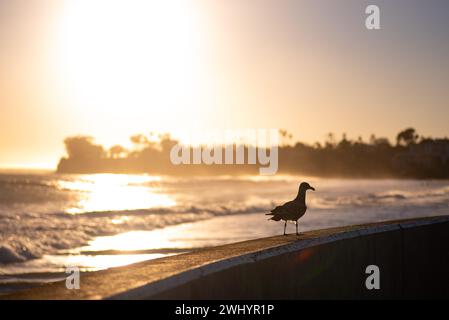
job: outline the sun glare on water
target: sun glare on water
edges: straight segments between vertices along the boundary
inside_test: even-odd
[[[117,174],[97,174],[93,175],[87,175],[73,181],[60,181],[58,186],[62,189],[77,191],[82,193],[81,198],[75,206],[66,210],[67,213],[74,214],[79,214],[87,212],[116,211],[121,210],[131,210],[144,209],[158,207],[170,207],[176,204],[175,200],[163,193],[158,188],[146,186],[145,183],[158,180],[158,177]],[[116,219],[111,223],[122,223]]]

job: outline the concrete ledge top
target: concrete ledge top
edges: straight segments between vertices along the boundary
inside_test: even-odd
[[[191,252],[137,263],[131,265],[94,272],[81,273],[81,288],[77,290],[68,290],[65,286],[65,282],[58,282],[45,285],[1,297],[3,299],[137,299],[147,297],[199,278],[205,275],[229,268],[241,264],[250,263],[272,257],[277,255],[331,242],[367,235],[402,229],[417,227],[430,224],[449,222],[449,216],[434,217],[383,222],[310,231],[298,235],[278,236],[258,239],[198,250]]]

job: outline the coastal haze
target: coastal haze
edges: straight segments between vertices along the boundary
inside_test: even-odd
[[[266,212],[296,197],[299,183],[306,181],[317,190],[307,192],[307,212],[299,222],[300,232],[325,228],[399,219],[447,215],[449,207],[449,145],[447,121],[449,114],[449,41],[449,2],[441,0],[421,1],[379,1],[381,30],[368,30],[365,25],[367,1],[359,1],[239,0],[132,1],[116,0],[14,1],[0,0],[0,217],[0,294],[66,278],[65,267],[76,266],[83,271],[95,271],[245,240],[282,234],[282,224],[267,220]],[[280,134],[275,156],[268,146],[262,148],[276,163],[274,175],[259,175],[261,166],[249,163],[249,153],[257,146],[237,141],[231,145],[233,152],[242,147],[244,164],[174,164],[169,155],[175,145],[186,146],[193,131],[197,137],[191,151],[207,146],[228,147],[227,141],[211,141],[210,131],[242,130],[274,130]],[[295,225],[288,224],[287,233],[294,233]]]

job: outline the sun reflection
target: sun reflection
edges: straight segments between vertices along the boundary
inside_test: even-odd
[[[0,273],[7,274],[19,271],[23,273],[39,273],[46,272],[55,266],[63,272],[66,266],[77,266],[83,271],[92,271],[127,265],[141,261],[154,259],[190,251],[197,248],[205,248],[220,245],[231,242],[247,240],[258,236],[258,233],[253,233],[242,225],[252,225],[260,220],[259,216],[245,214],[240,216],[226,217],[226,216],[194,222],[170,226],[164,228],[145,231],[131,231],[109,236],[96,237],[85,246],[62,251],[55,255],[45,255],[40,259],[33,259],[23,263],[1,266]],[[271,230],[268,224],[263,234],[274,234],[278,232],[277,228]]]
[[[161,177],[115,174],[96,174],[84,176],[76,180],[68,181],[61,181],[59,187],[63,189],[80,192],[80,199],[76,205],[66,210],[67,213],[76,214],[91,212],[146,209],[156,207],[168,207],[173,206],[177,203],[169,195],[162,193],[161,188],[146,185],[146,183],[159,181]],[[113,223],[123,223],[123,221],[113,221]]]
[[[127,216],[121,216],[123,217],[116,218],[111,220],[111,223],[116,224],[121,224],[126,222],[130,220],[131,219]]]
[[[132,231],[112,236],[99,237],[90,242],[89,246],[82,248],[82,250],[89,251],[105,251],[109,250],[126,251],[133,251],[157,249],[180,248],[190,247],[188,242],[179,241],[181,240],[176,238],[176,234],[182,234],[182,230],[185,226],[176,226],[178,227],[166,228],[161,230],[145,231]]]
[[[82,255],[60,256],[46,256],[46,260],[58,265],[73,266],[77,266],[83,271],[95,271],[115,267],[123,266],[142,261],[160,258],[168,255],[156,253],[154,254],[141,254],[119,255]]]

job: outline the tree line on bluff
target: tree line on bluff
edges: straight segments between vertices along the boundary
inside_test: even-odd
[[[344,133],[339,141],[330,133],[323,144],[317,143],[310,145],[299,142],[292,143],[292,136],[285,130],[279,130],[281,143],[278,150],[279,174],[296,174],[318,176],[381,178],[390,177],[415,178],[449,178],[449,138],[437,139],[419,136],[413,128],[408,128],[398,133],[395,144],[391,144],[389,140],[371,135],[369,142],[365,142],[360,138],[353,140],[348,139]],[[150,134],[149,136],[141,134],[130,137],[133,147],[129,150],[117,144],[108,149],[95,143],[91,136],[77,136],[69,137],[64,140],[67,156],[60,159],[57,170],[60,173],[142,173],[176,175],[225,175],[258,174],[258,166],[248,164],[238,165],[208,165],[204,164],[186,165],[173,165],[170,160],[170,151],[178,142],[166,134]],[[244,146],[245,156],[251,147]]]

